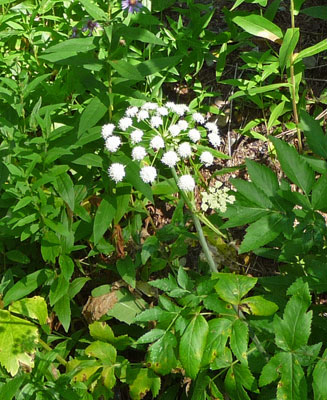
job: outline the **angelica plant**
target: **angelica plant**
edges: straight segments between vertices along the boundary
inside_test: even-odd
[[[201,179],[199,170],[214,165],[215,157],[224,157],[224,154],[217,150],[221,144],[219,130],[216,124],[207,120],[205,116],[198,112],[192,112],[187,105],[170,102],[162,105],[152,102],[147,102],[140,107],[131,106],[126,109],[125,113],[116,125],[112,123],[104,125],[102,129],[102,135],[105,142],[105,147],[109,154],[117,153],[119,159],[119,151],[124,144],[129,150],[129,156],[132,161],[139,164],[139,175],[142,181],[147,184],[155,184],[160,178],[160,170],[168,167],[186,204],[190,210],[202,246],[211,270],[217,270],[204,237],[199,219],[220,234],[219,230],[210,223],[206,217],[197,210],[194,193],[197,183]],[[123,181],[126,175],[125,170],[126,164],[114,161],[109,167],[108,172],[110,179],[117,183]]]

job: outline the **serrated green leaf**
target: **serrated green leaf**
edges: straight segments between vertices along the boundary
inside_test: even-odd
[[[185,370],[186,375],[190,377],[191,379],[195,379],[199,371],[206,342],[209,329],[208,324],[204,317],[200,315],[196,315],[191,321],[184,332],[183,336],[181,337],[179,349],[180,359],[183,366]]]
[[[271,214],[263,217],[258,220],[249,226],[246,230],[246,234],[242,243],[239,249],[239,254],[251,251],[259,248],[270,242],[276,238],[284,229],[283,221],[284,217],[279,214]]]
[[[251,400],[244,388],[249,390],[256,391],[256,387],[255,380],[247,366],[240,364],[236,364],[231,366],[228,370],[224,383],[226,391],[231,398],[239,400]]]
[[[49,297],[51,307],[52,306],[57,303],[58,300],[67,295],[69,287],[69,280],[68,282],[62,274],[55,279],[50,288],[50,292]]]
[[[232,350],[234,354],[241,363],[247,364],[247,353],[249,333],[247,324],[243,321],[236,319],[232,325],[231,330],[230,345]]]
[[[312,190],[312,206],[315,210],[326,211],[327,209],[326,199],[327,197],[327,175],[322,175],[315,183]]]
[[[116,350],[111,344],[100,341],[95,341],[90,344],[85,350],[85,354],[89,356],[90,357],[95,357],[99,359],[107,365],[111,365],[115,363],[117,354]]]
[[[72,211],[74,211],[75,199],[75,195],[73,183],[70,177],[67,173],[65,173],[58,176],[57,175],[56,182],[57,190],[62,199],[66,202]]]
[[[235,311],[230,303],[224,301],[219,298],[217,294],[209,294],[203,301],[203,303],[207,309],[213,311],[218,314],[225,315],[235,315]]]
[[[242,194],[247,200],[264,209],[268,210],[273,208],[273,204],[266,194],[252,182],[247,181],[239,179],[231,179],[230,181],[240,194]]]
[[[35,296],[31,298],[25,298],[21,300],[17,301],[13,303],[9,306],[9,311],[29,317],[38,320],[41,325],[46,324],[48,315],[47,305],[43,297]]]
[[[65,332],[68,332],[71,320],[71,315],[70,300],[69,296],[63,296],[58,300],[54,306],[54,311],[56,314],[60,322],[64,328]]]
[[[256,285],[257,280],[256,278],[228,273],[219,273],[214,275],[214,277],[219,279],[215,286],[215,289],[221,298],[228,303],[238,305],[241,303],[241,299]]]
[[[145,368],[134,368],[128,367],[126,373],[126,382],[129,384],[130,392],[129,392],[132,400],[140,400],[151,390],[154,399],[159,393],[161,383],[160,379],[151,369]]]
[[[246,307],[242,310],[246,312],[247,312],[247,307],[251,314],[259,316],[269,316],[273,314],[278,310],[278,306],[274,303],[265,299],[261,296],[254,296],[252,297],[247,297],[241,304],[241,306],[245,306]]]
[[[326,159],[327,157],[327,138],[322,129],[319,122],[313,118],[305,111],[301,110],[300,113],[301,120],[300,121],[300,128],[303,132],[306,138],[308,144],[310,148],[315,154],[320,156]]]
[[[178,283],[181,288],[186,289],[190,289],[190,285],[191,283],[189,279],[188,275],[184,269],[180,266],[178,271],[177,280]]]
[[[103,236],[109,227],[115,215],[116,209],[116,204],[115,200],[112,196],[108,196],[103,198],[98,208],[95,216],[93,229],[94,239],[94,243],[97,244]]]
[[[322,357],[317,363],[313,372],[313,381],[314,399],[317,400],[323,400],[327,398],[327,388],[326,384],[327,376],[327,350],[325,350],[323,355]]]
[[[149,282],[150,285],[159,289],[165,292],[169,292],[173,290],[179,289],[176,279],[170,274],[169,273],[168,278],[159,279],[152,281]]]
[[[112,343],[114,340],[114,334],[110,326],[104,322],[95,321],[95,322],[89,325],[89,327],[90,335],[96,340],[100,340],[100,341]]]
[[[277,400],[289,399],[294,400],[307,400],[307,388],[304,373],[295,355],[287,352],[281,352],[272,357],[264,367],[261,374],[259,382],[260,386],[264,386],[274,381],[280,377],[277,387]]]
[[[137,340],[137,344],[141,344],[150,343],[157,341],[159,339],[165,334],[165,330],[161,329],[152,329],[152,330],[148,332],[143,335]]]
[[[67,255],[60,255],[59,258],[59,264],[63,277],[68,281],[69,281],[74,271],[74,263],[72,259]]]
[[[229,219],[226,223],[221,226],[221,228],[227,228],[239,226],[251,223],[257,220],[265,215],[269,212],[266,208],[256,207],[257,206],[248,207],[232,205],[228,205],[227,211],[224,213],[223,217]]]
[[[219,354],[223,353],[227,340],[231,333],[232,321],[222,318],[215,318],[208,322],[209,329],[206,346],[204,352],[202,362],[202,367],[212,363]]]
[[[117,269],[119,273],[119,274],[124,281],[134,288],[136,287],[136,273],[135,266],[132,259],[128,256],[127,256],[123,259],[119,259],[117,262]]]
[[[133,296],[130,292],[123,288],[116,291],[115,292],[118,301],[115,304],[107,313],[107,315],[114,317],[120,321],[127,323],[129,325],[134,321],[135,317],[145,309],[147,304],[145,302],[142,298],[137,298]]]
[[[12,400],[16,394],[26,378],[26,376],[24,375],[19,375],[9,380],[0,387],[0,398],[3,400]]]
[[[309,306],[307,298],[308,295],[310,299],[308,284],[304,283],[304,289],[293,295],[286,305],[282,319],[276,314],[274,318],[275,340],[277,346],[286,351],[294,351],[307,344],[310,334],[311,329],[312,311],[306,312],[306,311]]]
[[[315,179],[314,173],[307,163],[303,162],[303,161],[295,149],[295,148],[289,145],[281,140],[274,137],[269,137],[275,147],[279,161],[283,170],[290,180],[303,190],[307,194],[309,194],[314,183]]]
[[[142,248],[141,255],[142,264],[144,265],[150,257],[156,253],[158,251],[159,247],[159,242],[156,236],[149,236],[145,241],[143,244]]]
[[[171,332],[167,332],[158,340],[149,347],[147,358],[147,362],[151,364],[150,368],[151,368],[157,373],[161,375],[166,375],[170,373],[172,369],[176,368],[177,364],[177,360],[175,352],[175,349],[177,345],[177,341],[175,336]]]
[[[277,177],[272,170],[264,165],[262,165],[247,158],[246,164],[251,180],[259,189],[263,190],[266,195],[270,197],[273,197],[278,189],[279,189],[279,185]]]
[[[0,333],[0,363],[12,376],[16,375],[19,369],[20,365],[24,365],[33,368],[34,364],[34,355],[36,350],[36,346],[39,336],[37,327],[32,323],[26,320],[11,315],[9,311],[4,310],[0,310],[0,324],[1,328]]]
[[[98,121],[104,116],[107,111],[107,107],[98,97],[94,97],[84,109],[81,115],[78,130],[78,138],[86,131],[91,128],[95,126]]]
[[[159,322],[172,320],[176,315],[175,313],[170,312],[163,310],[159,307],[154,307],[144,311],[135,317],[135,321],[133,322],[140,322],[157,321]]]

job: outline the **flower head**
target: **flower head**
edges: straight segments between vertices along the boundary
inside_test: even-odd
[[[168,114],[168,110],[167,108],[162,106],[163,107],[158,107],[157,111],[158,115],[165,116],[169,115]]]
[[[164,153],[164,154],[161,160],[163,164],[168,165],[166,166],[170,167],[170,168],[175,166],[178,160],[178,156],[176,152],[171,150]]]
[[[192,149],[189,143],[187,142],[182,142],[178,147],[177,151],[179,155],[183,158],[186,158],[191,156],[192,154]]]
[[[214,158],[212,154],[208,151],[205,151],[201,154],[200,159],[201,163],[202,163],[206,166],[204,167],[208,167],[212,165],[214,161]]]
[[[141,142],[142,141],[143,133],[141,130],[137,129],[133,131],[130,136],[132,144],[136,144]]]
[[[192,117],[194,121],[200,124],[204,124],[205,120],[204,116],[201,114],[197,112],[196,111],[193,115],[192,113]]]
[[[157,128],[164,123],[163,122],[163,121],[161,117],[159,116],[152,116],[150,120],[150,124],[153,128]]]
[[[195,187],[195,182],[192,176],[190,175],[183,175],[179,178],[178,182],[178,186],[181,190],[188,191],[193,191]]]
[[[132,127],[133,122],[131,118],[129,117],[124,117],[120,119],[119,123],[119,127],[122,131],[126,131],[131,125]]]
[[[206,129],[211,133],[213,133],[218,134],[219,132],[218,128],[216,124],[212,122],[207,122],[205,125]]]
[[[169,131],[172,137],[174,137],[178,136],[181,131],[181,128],[176,124],[174,124],[169,127]]]
[[[156,135],[155,138],[154,136],[150,142],[150,147],[157,150],[165,147],[165,145],[164,141],[160,135]]]
[[[171,109],[172,111],[180,116],[182,116],[190,109],[184,104],[174,104],[173,102],[173,106],[172,104]]]
[[[137,114],[137,118],[138,122],[142,121],[148,118],[149,118],[149,114],[147,110],[142,110],[144,109],[140,110]]]
[[[211,146],[218,147],[219,147],[221,143],[221,141],[220,136],[216,133],[209,133],[208,136],[209,142],[213,145]]]
[[[157,172],[155,168],[151,166],[145,166],[141,168],[140,172],[140,176],[142,180],[146,183],[152,183],[155,181],[157,174]]]
[[[142,3],[138,0],[122,0],[122,8],[123,10],[128,9],[129,14],[130,13],[139,12],[143,6]]]
[[[108,151],[113,152],[113,153],[117,151],[121,144],[121,140],[119,136],[111,135],[106,140],[105,145]]]
[[[121,181],[122,181],[125,176],[125,166],[122,164],[118,163],[114,163],[109,167],[108,171],[109,177],[117,183]]]
[[[142,146],[137,146],[133,148],[132,153],[132,159],[135,161],[140,161],[144,159],[146,157],[147,153],[144,147]]]
[[[126,114],[127,117],[135,117],[138,111],[138,107],[134,106],[130,106],[132,107],[128,107],[125,114]]]
[[[188,128],[188,122],[184,120],[179,120],[178,124],[177,124],[183,132],[184,131]]]
[[[148,110],[146,111],[152,110],[156,110],[158,108],[158,104],[153,102],[147,102],[143,104],[141,108],[144,110]]]
[[[200,140],[201,136],[200,132],[196,129],[195,128],[191,129],[188,133],[188,135],[191,141],[195,143]]]
[[[115,130],[115,125],[110,123],[108,124],[103,125],[101,133],[104,140],[105,140],[110,136],[112,135],[114,128]]]

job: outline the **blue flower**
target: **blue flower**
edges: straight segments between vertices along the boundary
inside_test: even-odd
[[[139,12],[143,6],[141,2],[138,0],[122,0],[122,9],[125,10],[127,9],[129,13]]]

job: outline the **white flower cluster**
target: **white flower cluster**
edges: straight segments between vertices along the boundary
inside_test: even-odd
[[[207,144],[214,148],[220,147],[219,131],[216,124],[208,121],[203,115],[197,112],[192,113],[187,105],[168,102],[162,106],[152,102],[147,102],[140,107],[132,106],[127,108],[125,114],[119,121],[117,126],[111,123],[102,126],[102,136],[105,141],[105,147],[111,153],[117,152],[123,143],[129,142],[132,160],[141,163],[140,176],[145,183],[153,183],[157,177],[157,171],[148,158],[155,156],[155,160],[160,160],[163,165],[171,168],[175,167],[178,162],[187,163],[189,159],[199,155],[199,160],[206,168],[214,164],[214,157]],[[113,163],[108,170],[109,177],[116,182],[122,181],[125,176],[125,165],[118,163]],[[180,190],[193,191],[196,183],[190,174],[180,176],[178,184]],[[201,154],[197,147],[197,143],[202,145]],[[208,149],[203,152],[203,145],[207,145]],[[120,132],[119,136],[116,131]]]
[[[202,200],[201,207],[203,211],[207,211],[209,208],[223,212],[227,211],[227,203],[233,204],[236,198],[232,195],[228,194],[229,189],[225,187],[221,189],[222,183],[217,181],[214,186],[210,187],[208,192],[201,192]]]

